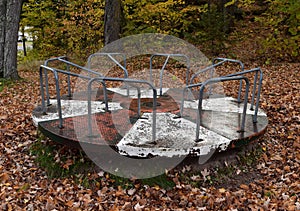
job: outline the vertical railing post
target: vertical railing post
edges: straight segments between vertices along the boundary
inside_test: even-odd
[[[153,88],[153,121],[152,125],[153,123],[152,128],[152,141],[154,142],[156,139],[156,118],[157,110],[156,112],[157,108],[157,90]]]
[[[89,136],[92,136],[93,132],[92,127],[92,118],[91,120],[92,116],[91,118],[92,114],[91,101],[91,87],[93,80],[92,78],[88,83],[88,132]]]
[[[256,85],[258,76],[258,72],[256,70],[255,74],[253,86],[252,94],[251,99],[251,103],[250,110],[255,110],[253,109],[255,96],[256,92],[255,94],[256,90]]]
[[[44,89],[43,78],[43,69],[41,66],[39,71],[40,77],[40,87],[41,95],[42,103],[41,101],[42,105],[42,110],[43,114],[46,114],[46,110],[45,99]]]
[[[59,120],[59,128],[63,128],[63,121],[62,116],[61,103],[60,90],[59,81],[59,77],[57,71],[53,71],[55,80],[56,92],[57,101],[57,105]]]
[[[160,90],[160,96],[162,96],[162,79],[163,81],[162,77],[163,79],[164,70],[167,64],[170,57],[170,55],[168,55],[164,63],[162,69],[161,67],[160,76],[160,88],[159,86]]]
[[[69,73],[67,76],[68,91],[68,97],[71,97],[72,96],[71,91],[71,81]],[[67,72],[70,72],[70,66],[71,65],[67,64]]]
[[[46,69],[44,69],[45,80],[45,84],[46,94],[47,106],[51,105],[50,104],[50,98],[49,89],[48,74]]]
[[[263,73],[261,69],[259,67],[258,69],[260,73],[260,76],[258,88],[256,100],[256,105],[254,114],[253,121],[255,124],[257,121],[257,117],[259,105],[261,90],[263,78]]]
[[[234,76],[232,77],[223,77],[210,79],[204,82],[201,86],[199,92],[199,99],[197,115],[196,124],[196,137],[195,141],[198,142],[199,139],[200,127],[202,124],[202,109],[203,93],[206,85],[211,85],[209,84],[215,83],[233,80],[238,80],[240,81],[245,80],[246,83],[244,104],[242,118],[241,126],[238,132],[244,132],[245,126],[246,115],[247,107],[248,96],[249,88],[249,79],[243,76]]]
[[[244,80],[246,84],[245,93],[244,100],[244,104],[242,118],[241,128],[240,128],[239,132],[244,132],[245,130],[245,124],[246,116],[247,106],[248,98],[249,86],[249,82],[248,78],[244,77],[240,80],[240,81]]]
[[[59,128],[63,128],[63,124],[62,113],[60,90],[59,79],[58,72],[52,68],[41,65],[40,68],[40,77],[41,91],[42,101],[43,113],[45,114],[46,112],[45,103],[43,103],[44,99],[44,90],[43,85],[44,87],[43,80],[43,69],[45,74],[48,70],[52,72],[53,72],[54,76],[56,92],[57,106],[59,120],[59,124],[58,126]]]
[[[140,87],[137,87],[138,95],[138,117],[141,117],[141,94]]]

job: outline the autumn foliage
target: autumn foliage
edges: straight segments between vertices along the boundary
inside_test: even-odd
[[[40,101],[38,66],[19,65],[19,74],[24,79],[14,82],[0,79],[0,210],[178,210],[300,210],[300,126],[300,106],[299,81],[300,75],[299,52],[299,0],[239,0],[235,7],[241,11],[242,20],[233,19],[234,24],[229,31],[213,28],[206,28],[209,19],[208,6],[205,1],[139,0],[123,0],[124,18],[123,35],[144,32],[170,33],[193,42],[202,50],[207,46],[219,45],[220,49],[214,53],[223,53],[227,56],[241,58],[250,69],[260,65],[264,73],[263,87],[260,106],[268,114],[269,122],[266,134],[256,142],[255,153],[247,151],[235,157],[235,164],[224,162],[224,168],[206,168],[198,171],[188,164],[166,173],[162,178],[154,178],[154,182],[148,181],[126,180],[114,177],[96,168],[83,172],[76,163],[90,164],[87,158],[78,151],[59,145],[45,137],[41,136],[32,122],[32,111]],[[47,0],[28,0],[24,7],[22,25],[32,26],[31,30],[34,36],[34,50],[39,59],[56,55],[69,54],[73,58],[82,58],[103,46],[103,30],[104,0],[53,1]],[[211,0],[211,17],[219,18],[217,1]],[[225,92],[229,95],[236,91],[227,87]],[[227,1],[227,7],[231,6],[235,1]],[[49,174],[48,167],[57,174]],[[54,87],[54,81],[50,80],[50,87]],[[230,71],[230,65],[225,67]]]
[[[230,36],[251,36],[250,34],[242,35],[236,30],[236,26],[242,24],[244,20],[250,17],[251,21],[260,26],[259,30],[263,32],[262,36],[256,39],[260,44],[257,54],[266,56],[265,60],[276,59],[295,61],[299,60],[299,36],[300,4],[298,0],[289,1],[273,0],[243,0],[237,1],[233,0],[219,1],[212,0],[208,1],[142,0],[124,0],[122,4],[122,36],[143,33],[162,33],[177,36],[195,44],[202,45],[204,53],[216,55],[223,53],[227,53],[230,48]],[[47,0],[43,1],[28,0],[24,5],[21,25],[34,27],[30,29],[34,36],[34,46],[40,56],[49,57],[49,56],[66,54],[74,58],[83,59],[103,47],[104,39],[103,35],[104,25],[104,0],[54,1]]]
[[[268,131],[258,142],[259,153],[246,152],[237,156],[235,164],[224,162],[224,168],[207,168],[198,171],[189,165],[182,166],[169,172],[162,177],[149,181],[128,180],[114,177],[96,168],[83,173],[81,168],[77,168],[78,163],[89,164],[88,160],[82,156],[82,152],[58,145],[46,138],[39,135],[31,119],[32,110],[40,101],[39,82],[37,69],[26,70],[20,69],[20,75],[25,79],[9,84],[6,80],[0,95],[0,194],[2,210],[92,210],[260,210],[300,210],[299,186],[300,163],[299,114],[299,64],[278,64],[276,65],[263,65],[264,78],[261,102],[261,107],[267,112],[269,119]],[[35,151],[40,144],[39,153]],[[246,64],[255,67],[257,64]],[[49,169],[53,170],[51,175]]]

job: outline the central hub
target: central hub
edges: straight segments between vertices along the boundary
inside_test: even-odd
[[[153,101],[151,102],[143,102],[141,103],[141,107],[152,108],[153,108]],[[161,104],[160,102],[156,102],[156,106],[158,107],[162,105]]]
[[[179,110],[179,106],[172,97],[158,97],[156,101],[156,111],[159,112],[171,112]],[[153,98],[141,98],[141,112],[146,112],[151,113],[153,110]],[[138,108],[138,99],[133,99],[131,100],[125,101],[121,103],[121,106],[130,110],[135,111],[137,112]]]

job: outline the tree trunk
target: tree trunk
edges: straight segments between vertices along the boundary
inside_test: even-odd
[[[6,8],[6,0],[0,0],[0,78],[3,78],[4,74],[4,50],[5,36],[5,32]]]
[[[6,78],[13,79],[17,79],[19,78],[17,70],[17,47],[18,35],[20,16],[22,4],[22,0],[0,0],[0,76]]]
[[[120,38],[121,28],[121,20],[122,16],[121,5],[121,0],[106,0],[105,3],[105,8],[104,27],[104,44],[106,45]]]

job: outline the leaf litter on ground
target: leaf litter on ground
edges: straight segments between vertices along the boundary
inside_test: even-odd
[[[246,207],[252,210],[264,209],[269,210],[300,210],[300,183],[299,179],[300,171],[300,105],[300,72],[300,64],[290,64],[263,65],[264,79],[261,102],[261,107],[267,112],[269,119],[268,131],[258,142],[262,150],[262,154],[254,165],[249,167],[245,174],[237,165],[233,172],[232,182],[226,180],[215,185],[203,180],[213,176],[209,168],[197,174],[193,173],[189,174],[190,168],[185,168],[184,173],[179,170],[168,171],[168,177],[172,179],[176,185],[168,189],[139,183],[137,180],[132,180],[132,185],[115,185],[116,179],[112,178],[104,172],[100,171],[90,172],[84,176],[77,175],[66,177],[50,178],[44,169],[36,163],[35,156],[31,154],[30,148],[38,139],[37,130],[31,119],[31,111],[40,102],[38,75],[36,71],[21,71],[20,74],[24,79],[16,82],[4,88],[0,94],[0,197],[2,210],[18,210],[22,209],[43,210],[79,209],[84,210],[173,210],[177,209],[194,210],[235,210]],[[65,150],[60,150],[71,154],[61,166],[66,169],[73,165],[72,152]],[[92,186],[84,186],[84,178],[94,182]],[[250,171],[255,175],[248,180],[243,179]],[[228,88],[227,93],[234,92]]]

